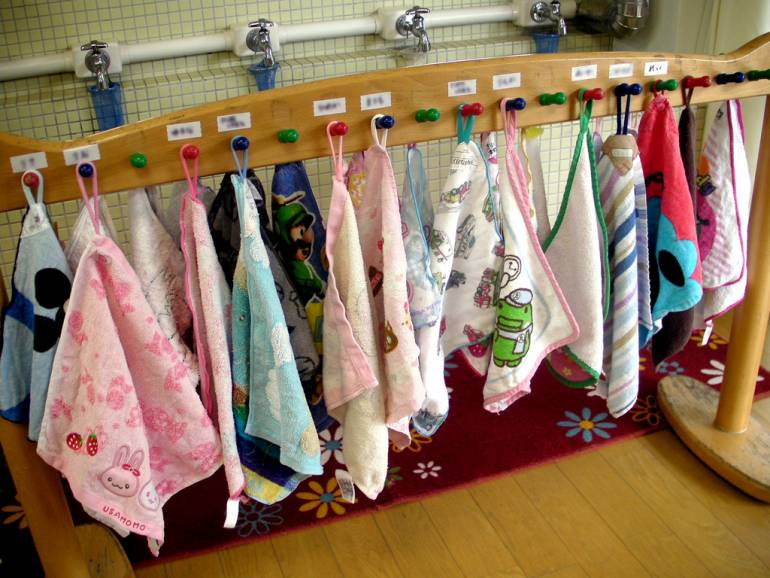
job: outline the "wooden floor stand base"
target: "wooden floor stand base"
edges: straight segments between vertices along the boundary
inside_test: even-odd
[[[770,502],[770,432],[759,421],[752,417],[746,431],[740,434],[723,432],[716,429],[713,424],[720,393],[702,382],[688,377],[665,377],[658,385],[658,403],[667,419],[680,438],[700,459],[721,476],[746,493],[765,502]]]

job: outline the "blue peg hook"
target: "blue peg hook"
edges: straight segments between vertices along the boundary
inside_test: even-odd
[[[90,178],[94,173],[94,169],[93,165],[89,162],[81,164],[78,168],[78,171],[81,177],[86,178]]]
[[[388,129],[392,128],[395,124],[395,120],[393,116],[389,115],[384,115],[376,118],[375,125],[377,129]]]
[[[520,111],[525,109],[527,103],[525,99],[520,97],[515,98],[507,100],[505,104],[506,111],[515,110]]]
[[[230,144],[231,151],[239,174],[242,179],[245,179],[248,169],[248,149],[250,145],[249,139],[241,135],[237,135],[232,138]],[[242,151],[242,163],[238,156],[238,151]]]

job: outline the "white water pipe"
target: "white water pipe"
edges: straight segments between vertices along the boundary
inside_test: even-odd
[[[237,26],[219,33],[202,36],[124,45],[112,42],[106,50],[111,56],[110,73],[121,73],[123,65],[178,57],[230,51],[241,57],[255,54],[245,46],[245,38],[249,30],[247,26]],[[288,25],[276,25],[272,33],[274,50],[278,51],[283,43],[379,34],[388,41],[401,38],[395,30],[395,21],[405,10],[388,8],[366,17],[335,21]],[[523,26],[531,25],[528,11],[535,0],[513,0],[509,4],[489,7],[442,10],[433,11],[425,17],[425,25],[427,29],[451,26],[460,26],[507,21]],[[65,52],[0,62],[0,82],[37,76],[67,72],[74,72],[78,77],[87,78],[93,75],[84,65],[85,53],[77,46]],[[576,10],[576,0],[562,0],[562,13],[567,18],[574,17]]]

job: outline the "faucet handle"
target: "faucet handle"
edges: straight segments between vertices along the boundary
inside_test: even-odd
[[[260,18],[259,20],[248,22],[248,27],[251,28],[269,29],[274,27],[274,22],[268,19]]]
[[[417,16],[421,18],[423,14],[428,14],[431,12],[431,8],[423,7],[416,5],[411,8],[405,11],[405,15]]]
[[[93,40],[88,43],[80,46],[81,51],[91,51],[98,52],[102,49],[109,47],[109,43],[95,40]]]

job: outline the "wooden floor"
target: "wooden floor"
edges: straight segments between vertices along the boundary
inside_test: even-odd
[[[521,576],[632,578],[638,576],[684,577],[693,576],[738,577],[770,577],[770,507],[745,496],[702,465],[670,431],[664,431],[465,489],[321,527],[135,572],[140,578],[251,577],[412,577],[429,578]],[[770,427],[770,398],[755,404],[755,414]]]

